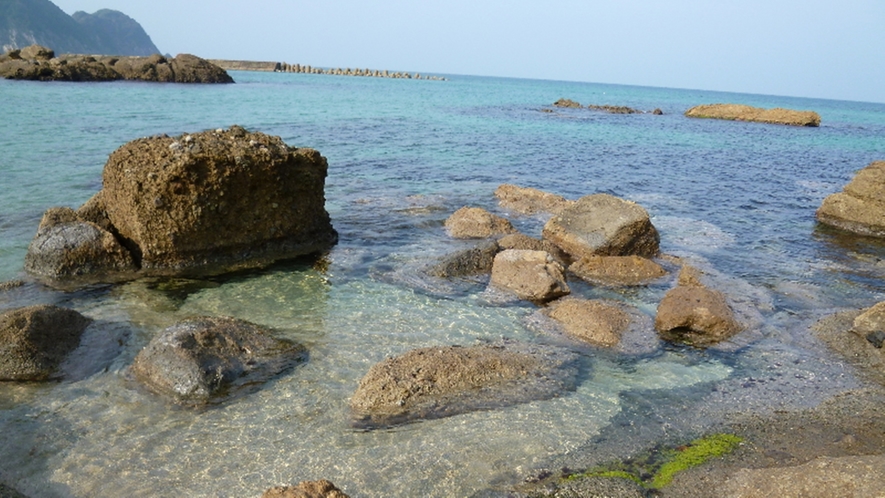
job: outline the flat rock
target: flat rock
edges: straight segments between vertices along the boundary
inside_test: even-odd
[[[499,253],[495,256],[492,272],[490,285],[513,293],[521,299],[537,302],[545,302],[569,294],[570,290],[565,279],[564,268],[547,253],[542,251],[508,249]]]
[[[445,226],[451,236],[458,239],[477,238],[487,238],[517,232],[509,220],[493,214],[484,209],[476,207],[463,207],[451,215],[445,222]]]
[[[799,111],[780,108],[768,109],[758,108],[746,105],[734,104],[711,104],[695,106],[685,112],[685,116],[690,117],[757,122],[798,126],[818,127],[820,123],[820,117],[815,111]]]
[[[576,259],[597,255],[610,256],[636,255],[648,258],[656,256],[659,251],[659,235],[645,209],[633,202],[607,194],[593,194],[582,198],[546,223],[542,233],[544,238],[552,242]]]
[[[92,320],[73,310],[50,305],[36,305],[27,307],[13,309],[0,314],[0,380],[27,381],[43,381],[53,378],[65,357],[79,345],[81,335]]]
[[[639,286],[647,284],[668,274],[660,265],[649,259],[634,255],[628,256],[587,256],[569,266],[569,271],[586,281],[597,285],[617,287],[622,286]]]
[[[576,354],[560,348],[509,341],[466,347],[457,346],[435,347],[416,349],[374,365],[361,380],[358,388],[351,400],[354,427],[378,428],[421,419],[440,418],[477,410],[484,410],[555,397],[575,388],[578,371]]]
[[[167,397],[179,404],[196,406],[225,400],[236,390],[249,385],[253,386],[287,369],[305,358],[306,351],[302,346],[274,338],[270,330],[252,323],[228,317],[195,317],[175,324],[164,330],[139,352],[130,368],[137,380],[154,392]]]
[[[770,496],[816,498],[885,496],[885,480],[882,476],[882,472],[885,467],[885,455],[870,455],[866,456],[819,457],[804,464],[796,466],[754,469],[741,469],[730,475],[721,490],[720,496],[733,498]]]
[[[316,481],[305,481],[293,486],[280,486],[271,488],[264,492],[261,498],[349,498],[346,494],[339,489],[331,482],[327,480],[320,480]]]
[[[568,335],[596,346],[611,347],[617,345],[630,323],[630,316],[619,307],[599,300],[591,300],[572,298],[567,298],[552,302],[545,312],[548,316],[560,323]]]
[[[840,192],[827,196],[816,213],[816,217],[819,222],[844,230],[867,236],[885,237],[885,161],[876,161],[859,171],[844,189]]]
[[[511,210],[521,214],[530,215],[542,212],[557,214],[574,202],[568,200],[561,196],[532,188],[518,186],[510,184],[502,184],[495,190],[494,195],[499,201],[499,205],[503,208]]]

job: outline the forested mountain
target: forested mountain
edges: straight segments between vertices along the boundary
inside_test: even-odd
[[[121,12],[105,9],[100,10],[92,14],[77,12],[72,16],[67,14],[49,0],[0,0],[0,43],[4,52],[14,48],[21,48],[36,43],[53,49],[57,54],[68,53],[114,55],[150,55],[160,52],[139,23]]]

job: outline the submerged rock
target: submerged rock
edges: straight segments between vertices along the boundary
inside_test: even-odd
[[[445,226],[449,233],[452,237],[461,239],[468,238],[487,238],[499,235],[513,233],[516,231],[509,220],[493,214],[481,208],[472,207],[463,207],[451,215],[445,222]]]
[[[96,81],[135,80],[155,82],[192,83],[233,83],[233,80],[225,70],[205,60],[190,54],[180,54],[171,60],[158,54],[146,57],[134,56],[99,56],[67,54],[56,57],[52,50],[35,45],[24,49],[17,53],[0,57],[0,77],[10,79],[50,81]]]
[[[519,298],[535,302],[546,302],[571,293],[564,275],[564,268],[547,253],[543,251],[539,251],[508,249],[497,254],[494,259],[490,285],[516,294]]]
[[[685,112],[685,116],[689,117],[758,122],[774,124],[779,124],[797,126],[818,127],[820,123],[820,116],[814,111],[799,111],[780,108],[768,109],[758,108],[746,105],[734,104],[711,104],[695,106]]]
[[[195,317],[175,324],[161,332],[137,355],[131,368],[136,379],[155,393],[168,397],[178,404],[199,405],[225,400],[236,389],[262,382],[303,360],[307,352],[302,346],[272,337],[270,330],[252,323],[228,317]]]
[[[659,234],[651,222],[648,213],[638,204],[607,194],[595,194],[583,197],[548,221],[543,228],[543,237],[557,245],[576,259],[597,255],[610,256],[636,255],[649,258],[659,254]]]
[[[721,292],[708,288],[699,282],[695,274],[697,270],[687,266],[680,275],[680,284],[667,292],[658,307],[655,319],[655,328],[665,339],[677,342],[684,342],[698,346],[708,346],[729,338],[741,330],[741,326],[735,318],[734,313]]]
[[[50,210],[29,251],[27,269],[36,275],[62,281],[73,275],[95,281],[113,281],[124,276],[184,276],[216,274],[239,269],[264,266],[276,261],[325,250],[338,241],[325,208],[324,185],[328,166],[325,158],[313,149],[288,147],[281,139],[234,126],[227,130],[208,131],[174,138],[166,136],[139,139],[122,146],[110,155],[103,174],[103,189],[77,211]]]
[[[346,494],[339,489],[331,482],[327,480],[320,480],[316,481],[304,481],[294,486],[280,486],[271,488],[264,492],[261,498],[349,498]]]
[[[568,298],[555,301],[545,311],[548,316],[561,324],[568,335],[575,338],[597,346],[610,347],[617,345],[630,323],[630,316],[619,307],[599,300],[592,300]]]
[[[41,381],[53,378],[65,357],[79,345],[81,335],[92,320],[73,310],[50,305],[37,305],[10,310],[0,314],[0,380],[29,381]]]
[[[844,230],[867,236],[885,237],[885,161],[876,161],[859,171],[841,192],[827,196],[816,213],[816,217],[819,222]]]
[[[593,256],[585,257],[569,266],[569,271],[586,281],[597,285],[612,286],[636,286],[645,285],[668,274],[663,268],[652,260],[634,255],[629,256]]]
[[[504,208],[523,214],[530,215],[542,212],[548,212],[553,214],[557,214],[573,203],[561,196],[535,189],[508,184],[502,184],[494,192],[495,197],[499,199],[499,205]]]
[[[441,418],[471,411],[489,409],[555,397],[575,388],[578,371],[576,354],[563,349],[517,342],[505,342],[467,347],[453,346],[416,349],[374,365],[361,380],[358,388],[351,400],[354,427],[379,428],[421,419]]]
[[[498,244],[493,240],[483,242],[476,246],[450,255],[425,270],[428,275],[445,278],[459,277],[491,273],[495,256],[499,250]]]

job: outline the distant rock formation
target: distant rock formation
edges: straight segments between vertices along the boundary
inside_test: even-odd
[[[876,161],[859,171],[849,183],[844,187],[842,192],[832,194],[826,197],[816,213],[817,221],[844,230],[868,236],[885,237],[885,161]]]
[[[686,111],[684,116],[698,118],[706,118],[778,124],[795,126],[818,127],[821,121],[820,117],[815,111],[799,111],[780,108],[766,109],[758,108],[746,105],[734,104],[711,104],[695,106]]]
[[[189,83],[233,83],[233,79],[222,69],[201,58],[188,54],[180,54],[172,60],[158,54],[145,57],[92,56],[88,55],[67,54],[56,57],[53,50],[39,45],[33,45],[23,49],[10,51],[0,57],[0,77],[10,79],[48,81],[100,81],[133,80],[156,82]]]
[[[68,15],[49,0],[10,0],[0,3],[0,43],[4,52],[36,44],[53,47],[61,53],[72,53],[129,56],[146,56],[160,52],[138,22],[118,11],[103,9],[91,14],[77,12],[72,16]]]
[[[162,136],[132,140],[110,155],[103,173],[103,189],[77,211],[51,208],[29,249],[26,270],[54,284],[100,282],[155,275],[204,275],[266,265],[276,261],[325,250],[338,241],[325,206],[324,185],[328,166],[325,158],[313,149],[288,147],[279,137],[249,132],[236,125],[227,130],[220,129],[175,137]],[[129,254],[136,270],[129,272],[127,259],[117,257],[121,245]],[[86,263],[87,257],[99,260]],[[56,257],[46,252],[60,252]]]
[[[589,104],[585,107],[578,102],[568,99],[562,98],[553,103],[553,106],[563,108],[585,108],[591,110],[600,111],[615,114],[639,114],[650,113],[656,115],[661,115],[664,113],[658,108],[648,112],[625,106],[599,105]]]

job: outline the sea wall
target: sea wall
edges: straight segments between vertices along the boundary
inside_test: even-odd
[[[208,61],[226,70],[256,71],[273,72],[280,71],[281,66],[280,62],[257,61],[231,60],[211,59]]]
[[[446,81],[444,77],[423,75],[419,73],[399,72],[384,70],[352,68],[324,68],[307,65],[291,64],[283,62],[225,60],[212,59],[210,62],[226,70],[258,71],[273,72],[284,72],[308,74],[318,74],[344,76],[354,76],[425,80]]]

